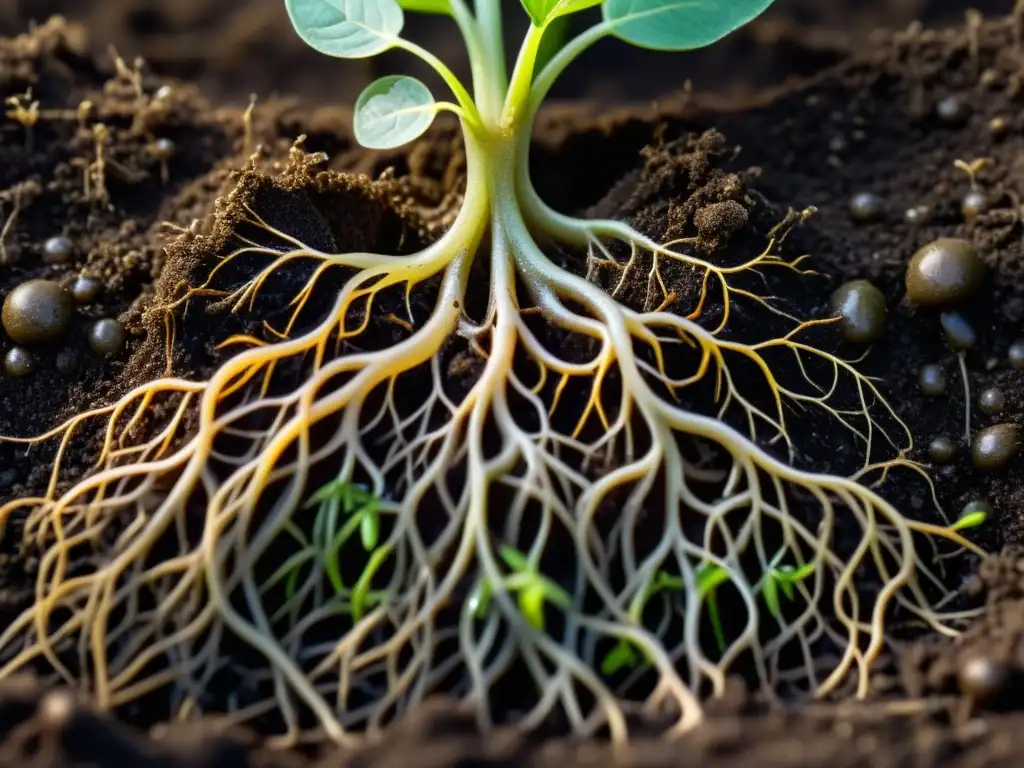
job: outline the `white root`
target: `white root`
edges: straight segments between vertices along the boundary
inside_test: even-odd
[[[876,386],[848,363],[791,336],[752,345],[724,341],[693,317],[629,309],[589,280],[558,267],[537,246],[534,233],[586,247],[620,240],[636,253],[681,261],[720,280],[723,299],[750,297],[729,287],[730,275],[768,263],[794,267],[767,251],[741,267],[722,269],[648,239],[621,223],[576,221],[547,209],[522,173],[515,188],[493,180],[515,176],[516,154],[496,168],[470,143],[467,203],[446,236],[413,257],[322,253],[252,217],[283,249],[248,242],[227,258],[273,257],[271,265],[227,297],[239,312],[277,271],[300,258],[319,262],[313,277],[293,303],[297,317],[324,271],[337,266],[354,271],[319,325],[292,338],[292,323],[275,342],[259,343],[227,360],[208,383],[161,379],[47,434],[62,439],[61,453],[45,498],[13,501],[0,516],[28,507],[25,537],[43,547],[35,604],[0,634],[1,678],[44,660],[63,680],[89,688],[102,706],[119,706],[161,688],[184,718],[214,705],[203,694],[219,676],[238,674],[256,693],[229,706],[237,721],[275,712],[283,725],[279,744],[294,744],[311,724],[341,744],[374,732],[439,689],[453,690],[476,707],[482,726],[494,723],[492,692],[506,678],[533,687],[521,725],[534,727],[559,711],[578,734],[607,730],[617,743],[628,738],[627,717],[637,711],[671,715],[680,731],[702,721],[701,690],[722,693],[730,667],[743,655],[752,656],[760,683],[769,689],[795,675],[816,695],[828,694],[853,674],[859,696],[867,693],[869,668],[886,641],[886,611],[898,604],[941,631],[953,632],[923,592],[921,578],[941,586],[914,548],[914,532],[972,546],[954,531],[911,521],[857,479],[806,472],[776,458],[758,444],[760,424],[789,443],[785,406],[822,407],[872,452],[876,433],[898,445],[869,412],[877,403],[895,418]],[[357,539],[330,553],[309,543],[318,511],[305,504],[324,475],[345,482],[365,482],[379,499],[381,538],[363,552]],[[386,350],[332,354],[332,341],[361,338],[378,294],[434,279],[438,285],[434,311]],[[529,619],[501,546],[515,546],[540,570],[556,562],[568,604],[546,607],[559,621],[543,629]],[[67,442],[87,419],[108,419],[100,467],[62,495],[55,491]],[[707,642],[709,596],[699,584],[706,567],[721,569],[736,601],[727,641],[718,649]],[[484,358],[479,372],[460,396],[447,389],[441,359],[446,344],[459,337]],[[529,328],[523,299],[530,299],[549,327],[593,342],[596,351],[588,360],[566,359]],[[792,610],[775,616],[765,607],[766,580],[781,562],[812,565],[809,578],[793,586]],[[710,375],[723,384],[719,413],[700,414],[658,393],[686,391]],[[465,315],[467,301],[485,288],[469,285],[470,267],[490,231],[487,316],[476,324]],[[731,355],[756,365],[772,395],[764,408],[742,393],[728,366]],[[812,394],[776,381],[762,354],[772,348],[792,350]],[[128,433],[157,398],[177,397],[179,405],[146,442],[134,445]],[[310,375],[290,392],[269,394],[265,384],[280,361],[306,359]],[[683,588],[658,600],[662,615],[652,623],[640,599],[660,572],[679,577]],[[636,650],[640,662],[623,678],[601,672],[603,657],[616,642]],[[271,581],[280,546],[291,538],[302,568]],[[332,587],[331,569],[362,559],[368,563],[358,583]],[[679,377],[666,368],[664,348],[695,357],[695,374]],[[856,383],[858,403],[847,410],[832,403],[840,377]],[[832,365],[832,382],[814,382],[803,364],[812,358]],[[841,656],[822,680],[814,654],[825,644]],[[192,408],[200,415],[194,433],[172,450]],[[466,596],[474,585],[491,590],[486,612]],[[566,387],[583,384],[585,402],[557,400]],[[722,420],[731,407],[744,414],[746,433]],[[325,526],[342,525],[338,504],[326,508]],[[782,656],[795,647],[802,662],[787,668]],[[72,571],[73,558],[88,556],[91,570]],[[357,307],[366,307],[355,328],[346,325]],[[247,667],[231,655],[242,644]],[[528,382],[524,354],[537,374]]]

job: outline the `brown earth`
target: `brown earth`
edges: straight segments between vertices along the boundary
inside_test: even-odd
[[[1024,319],[1021,224],[1024,63],[1017,18],[996,22],[971,35],[963,30],[866,34],[876,24],[901,30],[913,17],[957,22],[965,10],[952,3],[910,1],[884,4],[854,3],[823,15],[820,3],[794,3],[716,50],[692,59],[697,83],[727,60],[739,62],[714,98],[667,97],[659,107],[594,116],[600,99],[615,99],[626,87],[611,74],[586,87],[584,74],[567,86],[593,98],[587,105],[553,108],[540,127],[536,161],[539,191],[559,209],[626,217],[657,237],[697,234],[722,259],[759,241],[787,209],[819,209],[787,243],[792,252],[808,252],[830,279],[790,288],[786,302],[803,316],[823,315],[831,287],[843,278],[869,277],[883,290],[889,305],[889,332],[864,363],[867,371],[885,379],[887,393],[921,446],[937,434],[960,436],[963,404],[954,363],[930,314],[912,310],[903,299],[903,269],[916,247],[940,235],[962,236],[977,242],[994,276],[983,299],[969,310],[980,340],[967,358],[973,392],[998,384],[1009,396],[1001,421],[1024,422],[1024,374],[1002,362]],[[255,196],[264,189],[294,222],[329,222],[321,234],[332,247],[398,250],[429,234],[429,210],[458,179],[458,149],[443,128],[414,149],[384,157],[359,152],[344,132],[345,110],[307,109],[271,97],[273,90],[344,99],[322,61],[276,39],[283,28],[277,3],[217,4],[217,9],[137,1],[113,14],[114,3],[74,4],[89,33],[52,21],[30,36],[0,41],[0,92],[5,99],[30,87],[47,112],[30,137],[12,120],[0,127],[0,186],[5,217],[21,191],[21,211],[3,242],[9,263],[0,267],[0,296],[31,276],[71,283],[80,272],[104,282],[98,301],[78,308],[82,320],[67,345],[80,363],[72,377],[55,373],[56,348],[42,351],[37,376],[0,380],[0,435],[33,435],[163,372],[164,336],[154,308],[209,266],[210,246],[234,224],[229,203],[195,241],[164,223],[186,228],[240,183]],[[984,477],[972,469],[961,438],[956,461],[936,474],[937,495],[952,512],[973,498],[988,497],[999,514],[974,538],[998,555],[980,565],[965,557],[947,563],[951,578],[963,578],[965,598],[985,597],[986,614],[956,642],[921,635],[898,643],[879,669],[872,700],[863,705],[819,704],[772,712],[740,692],[712,705],[709,723],[680,742],[639,742],[622,759],[630,765],[1014,765],[1023,746],[1019,670],[1024,668],[1024,552],[1020,552],[1024,466]],[[256,734],[214,735],[216,721],[197,729],[142,722],[150,735],[79,706],[69,716],[26,681],[8,686],[0,701],[2,765],[300,765],[309,759],[263,750]],[[384,743],[357,754],[318,753],[313,765],[606,765],[611,755],[602,743],[542,742],[507,733],[479,736],[471,720],[441,701],[397,725]],[[286,173],[282,181],[238,172],[247,153],[237,104],[254,88],[264,96],[252,137],[266,148],[262,171],[279,174],[294,137],[307,133],[306,150],[329,152],[331,171],[395,171],[397,182]],[[143,53],[158,72],[201,80],[215,99],[176,82],[167,98],[141,109],[130,84],[90,54],[109,42],[126,55]],[[212,346],[247,321],[223,315],[185,324],[171,363],[178,374],[201,374],[219,359]],[[0,501],[43,489],[50,452],[0,445]],[[7,621],[31,599],[32,561],[6,538],[0,569],[0,619]],[[976,654],[1006,666],[1005,695],[984,707],[957,692],[957,671]],[[95,138],[73,111],[84,97],[95,102],[88,122],[102,121],[112,133],[105,149],[109,206],[83,196],[82,167],[96,159]],[[85,319],[119,316],[133,331],[126,354],[110,362],[94,359],[84,344]],[[800,426],[801,462],[821,470],[846,468],[824,420]],[[966,224],[958,206],[970,183],[953,161],[991,158],[977,180],[990,197],[990,210]],[[722,199],[726,172],[742,180],[745,221],[738,224],[697,215]],[[949,398],[928,401],[916,391],[917,369],[926,362],[941,362],[951,378]],[[874,224],[854,224],[847,213],[849,196],[867,189],[885,199],[885,214]],[[920,488],[900,477],[883,487],[888,499],[927,515]],[[58,232],[72,237],[76,251],[65,264],[44,264],[40,246]],[[951,95],[969,107],[962,122],[942,121],[934,107]],[[165,182],[151,147],[158,136],[176,142]],[[650,94],[628,89],[632,98],[654,97],[680,83],[643,77]],[[907,224],[903,212],[922,203],[933,211],[925,224]],[[86,445],[70,464],[71,474],[85,469],[94,452]],[[271,289],[267,307],[295,292],[287,280]],[[794,74],[810,79],[750,94]],[[70,10],[32,1],[32,14]],[[13,30],[27,9],[7,6]],[[142,85],[150,94],[164,82],[153,74]],[[217,50],[216,57],[189,56],[180,51]],[[645,65],[666,77],[662,58]],[[976,428],[993,420],[978,413]]]

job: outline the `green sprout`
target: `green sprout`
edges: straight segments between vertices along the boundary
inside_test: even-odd
[[[697,589],[698,597],[707,604],[709,618],[719,651],[724,651],[726,646],[724,630],[721,620],[717,598],[717,588],[729,580],[729,572],[721,566],[711,563],[706,563],[697,570]]]
[[[798,567],[774,564],[766,571],[761,587],[761,591],[766,605],[769,611],[776,619],[780,619],[782,614],[779,593],[791,601],[795,599],[795,586],[815,572],[815,563],[811,562]]]
[[[494,0],[478,2],[475,17],[462,0],[285,0],[292,25],[307,44],[326,55],[348,59],[369,58],[397,48],[419,57],[440,75],[452,93],[454,102],[436,101],[425,83],[405,75],[383,77],[367,87],[357,100],[354,121],[355,139],[370,149],[394,148],[412,141],[427,130],[439,112],[450,111],[462,120],[466,138],[476,144],[489,165],[496,167],[527,151],[528,143],[517,141],[528,129],[535,105],[548,90],[551,81],[580,53],[602,37],[615,36],[631,44],[649,49],[681,51],[706,46],[750,21],[773,3],[769,0],[522,0],[531,25],[509,78],[507,74],[501,28],[501,5]],[[475,88],[473,96],[448,67],[427,50],[401,37],[405,10],[450,15],[460,28],[467,46]],[[565,17],[599,5],[604,19],[572,41],[563,41]],[[551,57],[546,70],[538,72],[538,61]],[[550,30],[556,41],[545,46],[544,39]],[[514,175],[505,176],[511,194]]]
[[[956,522],[949,526],[949,530],[957,532],[981,526],[987,520],[990,509],[987,504],[981,503],[968,504],[961,516]]]
[[[637,593],[630,605],[628,616],[634,624],[640,624],[645,608],[651,599],[662,592],[682,590],[685,585],[681,578],[659,571],[651,581]],[[606,675],[614,674],[623,668],[631,668],[636,666],[640,660],[637,649],[632,641],[621,639],[603,658],[601,666],[602,673]]]
[[[283,580],[286,604],[294,599],[298,583],[305,566],[314,563],[321,565],[336,595],[350,598],[352,617],[357,621],[364,615],[367,607],[380,599],[380,594],[370,592],[373,577],[390,555],[390,548],[379,546],[381,500],[377,495],[360,485],[337,479],[322,486],[307,501],[305,508],[318,507],[312,530],[311,541],[293,521],[288,521],[283,528],[299,545],[300,549],[281,565],[264,584],[264,590]],[[352,590],[347,589],[341,573],[340,551],[358,530],[363,549],[371,556]]]
[[[499,551],[501,558],[513,573],[503,581],[503,586],[509,591],[517,593],[519,610],[526,622],[539,631],[545,631],[544,605],[549,603],[563,609],[571,607],[572,602],[570,597],[564,589],[539,572],[536,565],[525,554],[510,546],[504,544]],[[479,580],[476,585],[469,599],[468,608],[478,618],[483,618],[489,609],[494,589],[492,584],[486,580]]]
[[[796,567],[789,565],[778,565],[784,552],[777,554],[767,570],[761,582],[760,589],[769,612],[777,619],[781,618],[780,593],[790,600],[795,599],[796,585],[815,572],[815,563],[809,563]],[[708,617],[719,651],[725,651],[726,641],[717,598],[717,588],[730,580],[729,570],[714,563],[705,563],[697,569],[697,595],[708,607]],[[646,604],[658,593],[666,591],[684,591],[685,584],[682,578],[659,572],[649,585],[639,592],[630,607],[629,616],[634,623],[639,623]],[[603,657],[601,671],[606,675],[612,675],[624,668],[634,668],[641,659],[633,642],[622,639]]]
[[[706,562],[698,568],[696,574],[697,578],[696,589],[699,601],[707,604],[709,619],[719,650],[724,652],[726,645],[725,636],[717,599],[717,588],[730,579],[728,570],[716,564]],[[681,592],[685,590],[685,581],[680,577],[659,571],[654,578],[644,589],[640,590],[630,606],[629,617],[635,623],[640,623],[643,612],[650,599],[663,592],[670,591]],[[640,660],[637,649],[631,641],[622,638],[604,657],[601,666],[601,671],[607,675],[611,675],[626,667],[635,667]]]

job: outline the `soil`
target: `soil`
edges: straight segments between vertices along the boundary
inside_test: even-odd
[[[791,1],[723,45],[667,68],[663,58],[625,52],[618,74],[580,67],[561,94],[588,98],[552,106],[539,125],[535,164],[539,191],[560,210],[623,217],[655,237],[700,236],[700,247],[722,260],[748,252],[790,210],[818,209],[790,232],[787,253],[809,253],[823,278],[785,286],[787,305],[802,316],[822,316],[832,289],[845,279],[868,277],[884,292],[889,313],[887,334],[865,361],[921,447],[940,434],[958,439],[957,458],[935,474],[936,494],[952,513],[972,499],[987,498],[998,514],[971,536],[995,555],[979,563],[967,555],[945,562],[950,578],[962,580],[964,599],[984,602],[984,614],[956,641],[920,634],[896,642],[879,666],[869,702],[800,704],[780,711],[736,690],[710,705],[709,722],[679,741],[641,740],[614,757],[606,745],[499,732],[481,736],[471,717],[441,698],[397,724],[383,742],[353,753],[284,754],[266,748],[258,733],[223,731],[216,720],[185,726],[136,719],[131,726],[25,679],[0,685],[0,765],[197,766],[608,765],[613,757],[626,765],[1015,765],[1024,743],[1024,520],[1024,464],[986,475],[973,469],[961,434],[964,408],[955,359],[943,342],[934,314],[914,309],[904,300],[904,266],[917,247],[939,236],[965,237],[980,248],[992,275],[983,298],[967,310],[980,339],[966,357],[971,391],[1000,386],[1009,402],[999,417],[976,413],[974,425],[1024,421],[1024,373],[1004,362],[1024,318],[1024,171],[1019,163],[1024,147],[1022,18],[997,18],[978,29],[962,27],[963,5],[935,0],[824,3]],[[0,201],[3,217],[20,208],[1,245],[0,297],[27,278],[46,277],[69,285],[81,274],[104,283],[96,301],[79,306],[73,335],[64,345],[40,351],[35,376],[0,379],[0,435],[35,435],[165,372],[200,377],[224,358],[214,347],[231,333],[249,332],[293,296],[299,274],[272,285],[255,315],[233,315],[209,303],[184,318],[168,360],[162,308],[209,270],[226,238],[239,224],[241,201],[274,211],[321,248],[404,250],[432,237],[447,219],[461,170],[458,142],[443,124],[414,148],[374,156],[357,149],[346,132],[346,109],[310,107],[292,96],[345,101],[373,71],[357,69],[340,89],[331,66],[286,39],[277,2],[32,2],[31,14],[43,22],[28,35],[0,39],[0,93],[5,99],[31,89],[45,113],[31,131],[9,119],[0,126]],[[53,448],[0,445],[0,502],[45,491]],[[8,621],[32,599],[34,557],[11,545],[8,535],[0,558],[0,621]],[[845,471],[850,459],[824,419],[800,422],[798,462],[819,470]],[[984,700],[961,693],[956,680],[965,663],[981,656],[1002,672],[1002,695]],[[118,317],[130,331],[127,350],[109,360],[91,354],[86,339],[91,319]],[[156,102],[138,98],[131,77],[112,73],[106,45],[148,59],[141,90],[171,89]],[[988,158],[973,180],[988,195],[989,209],[967,223],[959,206],[972,181],[954,162]],[[895,504],[932,516],[923,488],[901,475],[882,487]],[[950,380],[949,396],[927,400],[917,390],[917,369],[930,361],[942,364]],[[864,190],[885,201],[879,220],[859,224],[850,218],[849,199]],[[97,161],[96,122],[105,124],[103,188],[84,193],[83,176]],[[64,264],[45,263],[42,244],[56,233],[71,237],[75,252]],[[25,27],[28,2],[0,6],[0,20],[11,34]],[[71,456],[65,481],[86,470],[97,451],[86,439]],[[327,152],[327,163],[311,166],[288,150],[302,133],[305,152]],[[244,128],[242,109],[251,90],[261,94],[250,136]],[[155,153],[157,138],[172,139],[176,150],[165,166]],[[944,119],[938,105],[949,97],[959,100],[958,118]],[[922,204],[931,210],[925,222],[908,223],[904,212]],[[263,146],[258,170],[244,170],[251,148]],[[58,373],[57,357],[72,351],[74,372]],[[1009,2],[977,4],[992,15],[1009,12]],[[694,76],[695,92],[680,91],[682,72]],[[42,17],[65,12],[84,27]],[[758,321],[740,313],[734,333]],[[84,98],[93,103],[86,120],[76,111]],[[657,106],[628,106],[626,102],[656,98]],[[930,27],[906,27],[916,17]]]

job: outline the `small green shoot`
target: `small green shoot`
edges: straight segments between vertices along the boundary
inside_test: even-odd
[[[706,563],[698,569],[698,581],[697,586],[699,598],[707,600],[710,618],[720,650],[725,648],[724,630],[720,620],[715,589],[729,579],[728,571],[721,567]],[[653,580],[643,589],[639,591],[630,607],[629,616],[634,623],[640,623],[645,606],[653,597],[662,592],[669,591],[681,592],[685,590],[685,581],[680,577],[659,571]],[[624,668],[633,668],[639,661],[638,651],[630,641],[622,639],[602,659],[601,670],[604,675],[612,675]]]
[[[501,547],[499,554],[501,558],[513,573],[504,582],[505,588],[518,593],[518,603],[520,612],[528,623],[540,632],[545,630],[544,606],[547,602],[567,610],[572,604],[571,598],[564,589],[540,573],[527,556],[515,548],[506,545]],[[480,587],[485,591],[477,601],[477,610],[481,602],[487,605],[493,590],[489,587]]]
[[[523,6],[535,27],[542,28],[559,18],[569,14],[578,12],[600,4],[604,0],[520,0]]]
[[[697,588],[698,596],[707,603],[709,617],[719,650],[724,651],[726,647],[725,636],[718,605],[716,592],[718,587],[729,580],[729,572],[721,566],[707,562],[697,570]]]
[[[605,676],[611,676],[623,669],[636,667],[640,659],[633,643],[622,638],[603,658],[600,669]]]
[[[365,614],[367,609],[378,603],[386,593],[380,592],[372,592],[370,588],[373,577],[390,556],[392,550],[388,547],[380,547],[372,552],[369,561],[352,590],[351,597],[351,613],[353,620],[357,622],[361,620]]]
[[[959,519],[950,526],[950,530],[957,532],[981,526],[987,520],[989,511],[987,505],[981,504],[975,505],[968,505]]]
[[[345,583],[341,578],[340,550],[358,529],[361,546],[368,552],[375,553],[380,537],[380,499],[364,487],[340,479],[333,480],[317,490],[306,503],[306,507],[320,506],[313,524],[311,548],[319,556],[333,588],[339,595],[345,591]],[[339,529],[340,518],[343,514],[347,519]]]
[[[391,553],[390,548],[378,546],[380,535],[380,499],[365,487],[336,479],[321,487],[306,503],[306,507],[320,506],[314,521],[311,540],[290,520],[283,528],[300,545],[300,549],[281,565],[262,586],[267,589],[284,580],[285,602],[291,602],[294,598],[303,567],[317,562],[321,564],[335,593],[340,597],[351,597],[351,616],[357,621],[365,615],[367,608],[381,599],[384,594],[370,591],[372,580]],[[358,529],[360,534],[361,544],[370,557],[360,577],[349,592],[341,575],[340,550]],[[339,524],[342,514],[347,518],[339,529]]]
[[[766,606],[771,614],[778,620],[781,616],[781,606],[779,596],[780,591],[790,601],[795,600],[795,588],[797,584],[805,579],[815,571],[815,564],[811,562],[797,568],[789,565],[773,566],[766,572],[762,587],[762,592]]]
[[[357,141],[372,149],[394,148],[414,140],[428,128],[439,110],[451,110],[463,119],[464,127],[480,138],[488,134],[512,139],[523,126],[519,123],[539,68],[553,53],[573,44],[558,39],[566,29],[560,23],[568,16],[601,5],[604,20],[581,35],[569,61],[598,39],[612,35],[636,46],[659,50],[688,50],[709,45],[762,13],[774,0],[538,0],[520,0],[531,24],[509,80],[502,41],[500,3],[496,0],[477,3],[474,17],[464,0],[285,0],[288,15],[297,33],[309,46],[329,56],[347,59],[369,58],[398,47],[419,57],[440,75],[455,97],[456,104],[436,102],[425,85],[407,77],[385,77],[370,85],[357,101],[354,121]],[[476,100],[447,66],[430,52],[401,37],[406,11],[448,15],[455,20],[466,42],[476,89]],[[554,33],[548,47],[541,46],[547,32]]]
[[[489,609],[491,600],[493,596],[493,588],[487,579],[482,579],[477,581],[469,597],[467,605],[471,613],[478,619],[483,619],[486,615]]]

